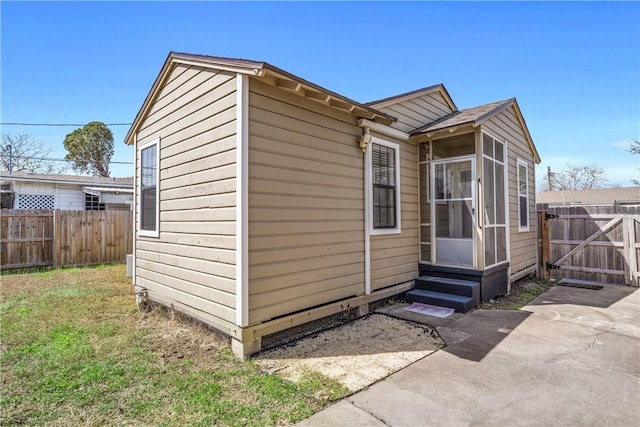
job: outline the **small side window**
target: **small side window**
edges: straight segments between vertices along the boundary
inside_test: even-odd
[[[518,201],[518,227],[519,231],[529,231],[529,203],[528,180],[528,164],[522,159],[517,159]]]
[[[139,161],[139,219],[140,235],[155,237],[159,236],[159,197],[158,193],[159,187],[159,138],[141,147]]]

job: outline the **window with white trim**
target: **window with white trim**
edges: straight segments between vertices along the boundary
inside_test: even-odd
[[[104,203],[100,203],[100,197],[96,195],[86,193],[85,196],[85,210],[105,210],[105,205]]]
[[[518,231],[529,231],[529,203],[528,180],[528,164],[523,159],[517,159],[518,203]]]
[[[139,158],[140,187],[140,202],[139,209],[140,235],[157,237],[159,233],[158,227],[159,223],[159,199],[158,195],[159,185],[159,138],[141,147]]]
[[[371,200],[370,204],[371,216],[371,228],[373,234],[400,233],[400,200],[399,145],[377,138],[373,138],[369,151],[371,186]]]

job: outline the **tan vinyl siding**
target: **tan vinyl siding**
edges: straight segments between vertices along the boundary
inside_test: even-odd
[[[485,130],[500,140],[507,142],[508,156],[508,190],[510,241],[510,262],[512,278],[514,279],[522,276],[523,272],[532,271],[537,263],[536,219],[535,210],[535,165],[533,155],[512,107],[485,122],[482,126]],[[519,158],[526,161],[528,166],[529,220],[530,227],[528,232],[519,232],[518,227],[518,219],[517,160]]]
[[[236,164],[236,83],[234,74],[179,65],[174,68],[138,130],[137,141],[139,146],[160,137],[159,154],[160,237],[156,238],[138,236],[136,244],[136,286],[149,289],[150,298],[176,308],[224,330],[232,327],[235,322],[236,286],[235,279]],[[140,172],[136,164],[136,177]]]
[[[434,92],[384,107],[379,110],[398,119],[396,123],[392,124],[393,127],[404,132],[409,132],[432,122],[453,112],[453,111],[440,92]]]
[[[363,131],[355,125],[355,119],[351,116],[251,79],[249,105],[249,323],[254,324],[276,317],[329,302],[364,293],[363,155],[356,142]]]
[[[380,137],[400,144],[400,174],[401,196],[401,233],[397,234],[371,235],[371,287],[373,291],[418,278],[419,246],[418,209],[418,158],[417,145],[412,143],[391,140],[387,137]]]

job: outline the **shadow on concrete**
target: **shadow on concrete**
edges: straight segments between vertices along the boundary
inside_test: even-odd
[[[635,292],[640,291],[640,288],[623,285],[605,284],[601,290],[579,288],[566,286],[555,286],[528,304],[535,306],[554,304],[565,304],[578,305],[601,308],[606,308]]]
[[[477,362],[480,361],[521,323],[529,317],[532,313],[524,311],[498,310],[481,310],[474,311],[451,325],[436,328],[438,332],[447,345],[443,350],[458,357]]]

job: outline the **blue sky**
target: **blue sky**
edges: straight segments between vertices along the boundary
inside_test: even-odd
[[[565,168],[567,163],[603,165],[611,183],[626,186],[639,177],[640,158],[626,152],[626,141],[640,138],[640,2],[470,2],[349,3],[331,2],[266,3],[174,2],[0,2],[1,33],[1,122],[84,123],[95,120],[107,123],[131,123],[170,50],[177,51],[262,60],[362,103],[443,82],[460,109],[516,96],[544,163],[537,169],[539,178],[550,165],[554,171]],[[65,157],[62,141],[71,128],[2,126],[2,133],[28,133],[57,150],[55,156]],[[113,126],[116,149],[113,161],[133,161],[133,150],[122,143],[128,126]],[[132,175],[132,166],[112,165],[114,176]]]

